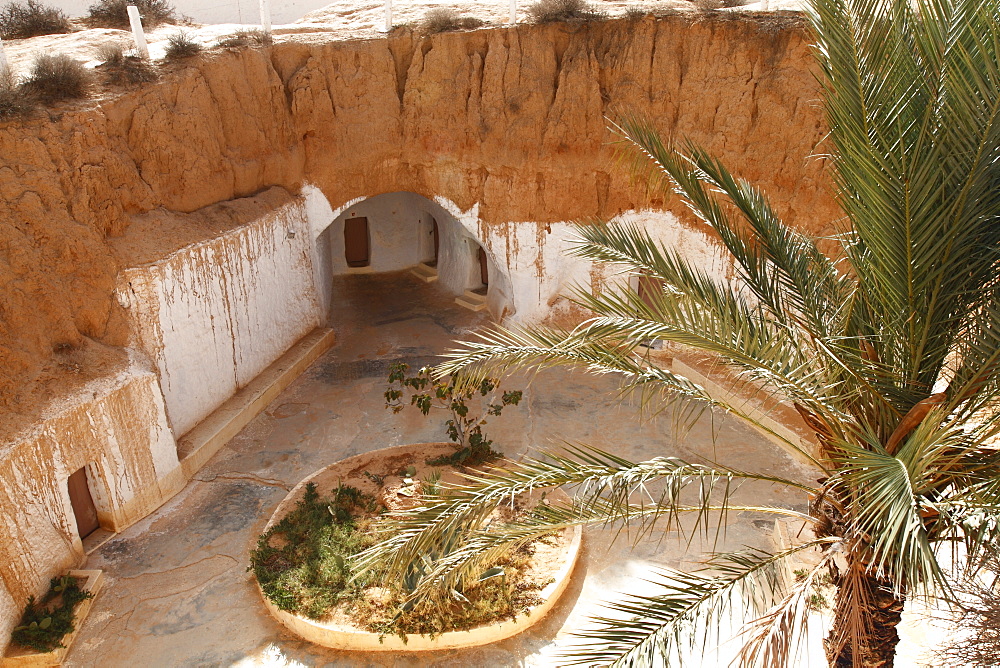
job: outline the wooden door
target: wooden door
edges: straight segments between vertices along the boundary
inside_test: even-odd
[[[639,297],[644,304],[655,311],[655,305],[658,298],[658,293],[662,293],[663,285],[661,281],[653,277],[640,275],[638,278],[637,292]]]
[[[349,267],[360,267],[367,266],[370,262],[368,222],[366,217],[346,218],[344,231],[345,239],[345,259]]]
[[[481,246],[478,250],[478,255],[482,284],[488,286],[489,280],[487,257],[486,253]]]
[[[439,252],[439,228],[436,219],[432,218],[433,232],[433,262],[435,266],[438,260]]]
[[[90,492],[86,475],[86,466],[72,474],[68,480],[68,486],[71,503],[76,520],[80,537],[83,538],[89,535],[99,528],[97,510]]]

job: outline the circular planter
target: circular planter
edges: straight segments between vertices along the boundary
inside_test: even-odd
[[[541,602],[516,618],[467,630],[445,632],[434,637],[408,633],[405,641],[397,635],[379,635],[351,625],[344,620],[321,622],[283,611],[270,602],[258,585],[258,590],[270,614],[291,631],[309,642],[331,648],[349,651],[421,651],[466,648],[493,643],[515,635],[538,623],[555,605],[567,587],[579,554],[582,532],[581,526],[562,531],[559,544],[550,550],[551,554],[537,555],[532,570],[544,566],[546,575],[554,580],[538,593]],[[307,477],[294,487],[273,513],[265,531],[284,517],[304,494],[306,484],[313,481],[320,490],[332,489],[340,480],[353,485],[366,471],[397,470],[411,464],[423,463],[425,459],[454,452],[452,444],[446,443],[404,445],[373,451],[339,461]]]

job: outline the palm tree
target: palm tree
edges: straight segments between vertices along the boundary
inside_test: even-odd
[[[812,528],[812,539],[778,553],[751,551],[711,555],[703,572],[663,572],[660,592],[629,596],[615,605],[619,618],[598,620],[571,659],[587,664],[652,665],[678,657],[686,633],[749,601],[767,602],[746,626],[745,664],[784,665],[793,657],[807,617],[809,590],[821,573],[830,572],[837,587],[834,625],[825,645],[829,663],[838,666],[892,666],[898,637],[896,627],[906,600],[929,595],[949,600],[951,573],[979,569],[1000,531],[1000,448],[993,444],[1000,422],[995,407],[1000,390],[1000,0],[814,0],[811,10],[836,189],[847,220],[833,256],[780,219],[763,194],[695,145],[665,141],[643,121],[627,117],[614,127],[662,188],[671,190],[717,233],[735,268],[734,279],[717,279],[632,225],[580,225],[576,255],[659,281],[664,289],[645,301],[632,288],[575,295],[595,315],[574,330],[495,328],[451,354],[439,371],[476,375],[568,365],[621,375],[626,390],[641,391],[646,401],[701,401],[753,422],[759,417],[650,360],[640,343],[655,338],[710,353],[745,381],[794,407],[815,433],[818,446],[806,455],[817,469],[815,485],[715,463],[691,463],[669,456],[636,463],[593,448],[577,447],[478,475],[465,485],[389,521],[387,539],[361,556],[359,564],[405,574],[433,545],[458,545],[424,571],[413,596],[429,596],[474,582],[486,565],[512,548],[566,525],[616,522],[646,531],[675,528],[683,516],[709,528],[721,512],[742,509],[731,492],[740,480],[789,486],[810,498],[808,515],[777,507],[751,510],[801,516]],[[511,526],[483,530],[483,521],[499,503],[528,488],[567,486],[574,491],[572,504],[545,508]],[[773,567],[803,550],[820,550],[820,563],[798,582],[778,588]]]

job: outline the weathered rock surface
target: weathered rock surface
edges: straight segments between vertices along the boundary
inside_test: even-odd
[[[813,156],[824,133],[806,35],[798,19],[768,15],[714,16],[703,14],[567,25],[527,26],[422,37],[404,30],[382,40],[278,44],[270,49],[202,56],[143,89],[104,101],[50,110],[46,117],[0,126],[0,416],[0,438],[35,419],[49,387],[68,373],[57,357],[70,349],[125,345],[130,332],[113,294],[119,264],[109,240],[124,233],[133,217],[160,208],[184,213],[278,185],[295,192],[305,180],[318,185],[334,207],[358,197],[403,190],[447,198],[465,209],[478,202],[484,226],[519,221],[547,222],[612,215],[630,209],[682,207],[640,187],[615,165],[605,118],[622,112],[649,116],[664,133],[687,136],[722,156],[734,171],[767,189],[780,211],[806,232],[824,232],[839,214],[829,194],[822,160]],[[98,372],[88,364],[77,370],[81,379]]]

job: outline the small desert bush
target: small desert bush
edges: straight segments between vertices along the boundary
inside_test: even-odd
[[[149,61],[129,52],[119,43],[108,43],[98,48],[98,57],[103,63],[103,68],[108,82],[117,85],[132,85],[155,80],[157,75],[154,67]]]
[[[22,2],[10,2],[0,10],[0,39],[21,39],[41,35],[66,33],[71,30],[70,22],[66,14],[61,9],[45,6],[35,0],[26,0]]]
[[[718,10],[717,9],[739,7],[748,4],[749,0],[692,0],[694,5],[699,9],[703,11]]]
[[[430,34],[463,29],[473,29],[482,26],[484,22],[476,17],[460,16],[454,9],[440,7],[431,9],[425,13],[421,26],[425,32]]]
[[[539,0],[526,8],[527,14],[533,23],[544,23],[577,20],[593,20],[606,17],[603,13],[593,9],[585,0]]]
[[[179,31],[167,37],[167,45],[165,55],[167,60],[177,60],[191,57],[201,52],[203,48],[201,44],[193,39],[186,31]]]
[[[250,46],[260,46],[272,44],[272,39],[270,35],[259,29],[241,29],[230,35],[222,38],[218,41],[218,45],[224,48],[231,49],[238,49]]]
[[[91,75],[81,62],[62,54],[56,55],[43,54],[36,57],[27,78],[21,86],[23,90],[39,101],[47,104],[70,99],[85,97],[91,81]]]
[[[89,21],[93,26],[122,29],[130,29],[130,23],[127,11],[128,5],[134,5],[138,8],[144,28],[149,29],[161,24],[177,21],[177,17],[173,6],[165,0],[100,0],[95,4],[89,7]]]
[[[627,21],[634,22],[640,21],[646,17],[649,13],[648,9],[642,6],[634,5],[630,5],[626,9],[623,16]]]
[[[32,99],[21,90],[14,75],[8,70],[0,70],[0,121],[29,115],[35,106]]]
[[[1000,585],[1000,557],[993,556],[985,572],[954,582],[953,587],[961,603],[948,610],[937,613],[939,620],[954,630],[934,650],[935,665],[946,666],[1000,666]]]

